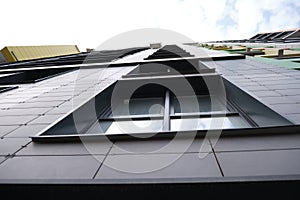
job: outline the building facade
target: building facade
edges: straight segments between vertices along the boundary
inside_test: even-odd
[[[25,195],[30,195],[29,191],[40,193],[47,191],[57,192],[66,195],[95,195],[101,193],[114,196],[119,192],[125,194],[130,193],[154,196],[159,192],[176,195],[182,192],[212,196],[224,194],[251,192],[252,190],[275,194],[285,191],[296,192],[300,173],[300,137],[299,133],[300,117],[300,72],[298,68],[300,57],[293,55],[293,67],[285,66],[281,59],[271,58],[272,62],[253,56],[248,55],[251,50],[247,47],[238,51],[212,50],[204,47],[217,47],[212,45],[185,45],[163,45],[159,48],[135,48],[119,50],[96,51],[52,58],[39,59],[23,62],[5,63],[0,65],[0,138],[0,175],[1,191],[10,193],[15,190]]]

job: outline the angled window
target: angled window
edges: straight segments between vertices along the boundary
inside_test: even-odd
[[[219,130],[246,129],[258,127],[287,125],[291,125],[290,122],[241,90],[235,86],[225,81],[226,90],[228,95],[226,100],[217,94],[209,95],[198,88],[197,96],[187,96],[183,91],[182,95],[176,96],[168,89],[162,86],[155,84],[148,84],[140,88],[132,95],[130,99],[119,97],[115,103],[111,102],[112,93],[115,85],[112,85],[93,99],[80,107],[61,121],[51,127],[40,135],[34,138],[35,141],[46,140],[62,136],[71,138],[75,136],[94,135],[96,136],[103,135],[152,134],[179,131],[181,132],[195,130],[199,131],[204,130]],[[131,80],[124,79],[121,83],[126,88]],[[87,111],[95,110],[96,114],[94,117]],[[93,107],[87,107],[90,103]]]
[[[292,123],[257,100],[230,82],[223,78],[212,69],[196,73],[184,74],[190,65],[185,62],[178,63],[179,59],[177,62],[168,60],[165,66],[172,68],[176,67],[184,73],[173,75],[175,74],[153,75],[153,69],[151,65],[144,65],[144,76],[139,76],[141,73],[141,66],[137,66],[128,74],[123,74],[122,77],[84,104],[80,106],[60,121],[52,125],[46,130],[39,135],[33,138],[34,141],[46,141],[50,139],[65,138],[63,139],[90,136],[109,136],[113,135],[117,137],[124,135],[139,134],[147,134],[162,135],[166,133],[172,134],[176,132],[216,130],[244,130],[256,128],[277,126],[292,125]],[[195,59],[195,66],[203,69],[202,63]],[[182,85],[183,81],[189,85],[192,92]],[[162,60],[153,61],[154,64],[161,64]],[[157,69],[155,73],[162,73],[161,68]],[[152,63],[152,61],[146,61]]]
[[[228,96],[227,99],[217,94],[209,95],[201,90],[194,90],[200,92],[195,96],[187,96],[184,92],[181,96],[176,96],[168,89],[162,86],[155,84],[148,84],[140,88],[128,99],[122,97],[116,98],[116,102],[111,102],[112,93],[115,85],[112,85],[93,99],[80,107],[61,121],[47,130],[39,136],[33,138],[38,140],[51,137],[56,137],[60,135],[65,137],[78,135],[82,136],[87,135],[117,135],[153,133],[198,130],[225,130],[240,129],[271,126],[290,125],[290,122],[248,95],[233,85],[225,81]],[[126,88],[131,80],[124,79],[121,84]],[[96,113],[95,118],[89,118],[91,115],[87,112],[94,109]],[[92,107],[83,108],[92,102]],[[81,120],[75,119],[79,116]]]

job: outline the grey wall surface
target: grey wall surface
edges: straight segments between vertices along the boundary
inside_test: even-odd
[[[281,134],[265,136],[255,136],[221,137],[214,147],[211,141],[203,159],[199,153],[204,138],[197,138],[186,152],[175,148],[155,152],[170,142],[169,140],[121,141],[114,142],[97,141],[59,143],[33,143],[29,137],[35,135],[69,112],[75,107],[103,89],[103,82],[110,84],[118,77],[129,72],[132,68],[121,68],[116,68],[107,75],[105,80],[99,80],[100,72],[94,69],[87,69],[80,74],[80,81],[77,80],[79,73],[75,71],[33,84],[22,85],[17,89],[0,94],[0,178],[2,183],[6,180],[33,179],[70,179],[75,182],[80,179],[115,180],[123,179],[128,180],[170,179],[177,180],[181,178],[213,178],[240,177],[272,176],[283,175],[300,175],[300,139],[298,134]],[[300,108],[297,103],[299,98],[300,72],[247,60],[216,61],[217,70],[226,78],[269,105],[274,109],[295,122],[299,123]],[[179,158],[165,167],[152,172],[144,173],[130,173],[118,170],[117,168],[135,167],[138,171],[157,163],[162,163],[171,158]],[[184,139],[178,139],[177,145],[184,143]],[[94,147],[93,154],[86,147]],[[111,168],[112,164],[116,168]]]

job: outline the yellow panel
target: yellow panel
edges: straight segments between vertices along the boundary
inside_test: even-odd
[[[29,58],[28,51],[22,51],[23,57],[24,60],[28,60]]]
[[[15,53],[17,58],[18,58],[19,61],[24,60],[24,55],[23,54],[24,48],[15,47],[14,50]]]
[[[16,60],[10,52],[10,48],[6,47],[4,47],[1,51],[2,54],[5,58],[7,62],[12,62],[16,61]]]
[[[10,51],[13,55],[14,53],[14,55],[17,60],[17,61],[21,61],[22,59],[22,55],[20,53],[19,49],[16,47],[12,47],[11,51]]]
[[[34,59],[45,58],[57,56],[61,56],[65,55],[76,54],[80,53],[79,49],[78,49],[77,45],[51,45],[47,46],[10,46],[4,47],[1,51],[6,60],[6,61],[11,62],[17,61],[15,57],[16,56],[18,60],[18,61]]]

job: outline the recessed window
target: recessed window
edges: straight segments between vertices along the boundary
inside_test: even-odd
[[[40,141],[46,138],[67,137],[73,138],[75,137],[111,135],[118,137],[121,135],[140,134],[149,134],[170,135],[178,131],[184,134],[185,131],[222,130],[245,129],[261,127],[267,127],[287,125],[291,125],[292,123],[257,100],[245,92],[216,73],[191,74],[183,76],[178,75],[158,77],[147,71],[154,69],[148,66],[146,71],[140,72],[141,68],[137,67],[134,73],[145,73],[145,77],[129,78],[129,74],[125,75],[115,83],[113,83],[92,99],[81,106],[60,121],[50,127],[41,134],[33,139]],[[174,62],[172,67],[177,67],[184,72],[189,64]],[[181,81],[190,85],[191,91],[180,85]],[[173,90],[168,88],[174,86]],[[209,88],[207,84],[211,84]]]
[[[252,126],[230,104],[217,95],[213,95],[199,94],[194,97],[185,95],[175,96],[171,91],[164,87],[156,84],[149,84],[140,88],[133,94],[131,99],[127,99],[117,98],[116,103],[105,104],[100,112],[96,121],[92,123],[86,123],[85,127],[78,133],[82,135],[113,135],[137,133],[155,133],[173,131],[208,130],[213,129],[229,129],[248,128]],[[64,131],[62,135],[67,135],[72,134],[72,132]],[[58,130],[53,133],[57,134]],[[46,135],[50,135],[46,131]]]
[[[107,109],[111,112],[99,117],[97,121],[83,132],[83,134],[100,134],[105,135],[118,134],[145,133],[167,131],[207,130],[214,129],[222,129],[245,128],[250,126],[234,109],[229,107],[226,102],[222,102],[220,98],[214,95],[198,95],[194,97],[190,96],[182,96],[176,97],[166,88],[160,86],[159,93],[151,93],[157,97],[138,97],[141,96],[145,96],[150,91],[155,91],[153,90],[159,86],[149,85],[139,89],[132,99],[118,99],[116,107]],[[163,96],[158,97],[163,89]],[[223,117],[219,116],[223,113]]]

